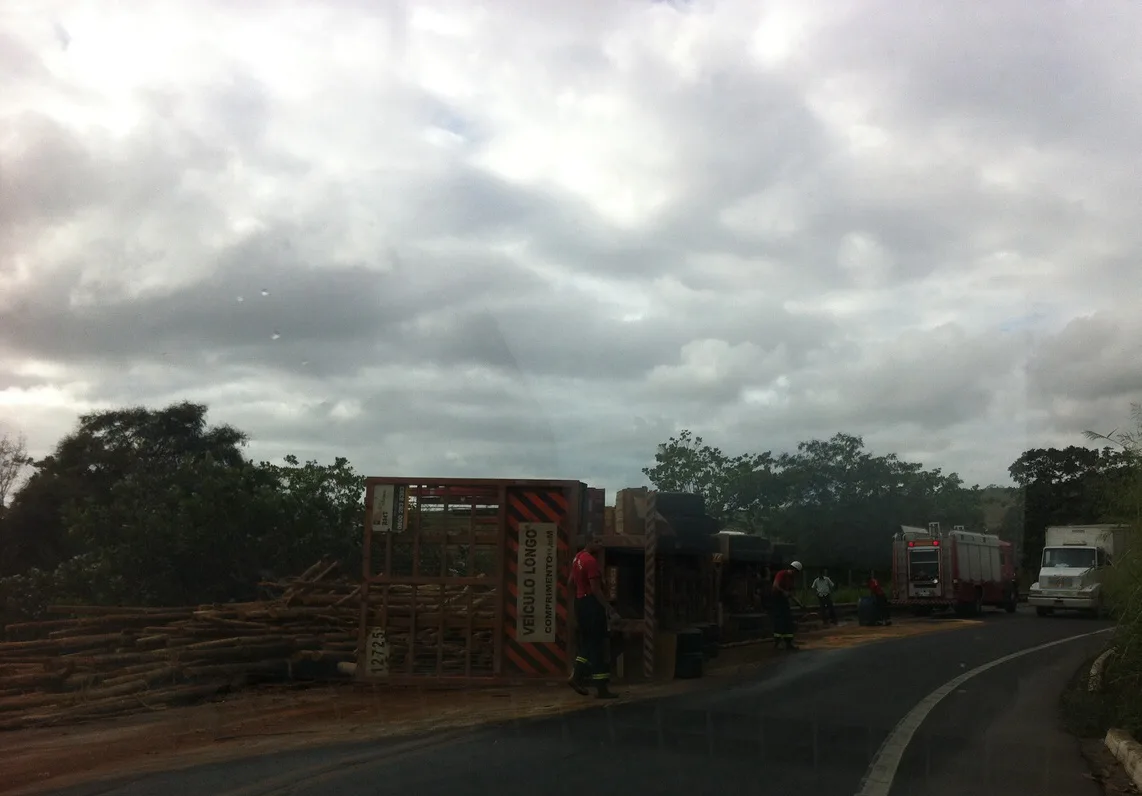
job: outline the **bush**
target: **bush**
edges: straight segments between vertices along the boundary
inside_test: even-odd
[[[96,604],[107,601],[107,595],[99,592],[94,584],[103,583],[118,587],[118,579],[104,560],[93,554],[75,556],[52,570],[33,568],[21,574],[0,578],[0,628],[12,623],[37,620],[45,617],[47,605],[63,603]]]
[[[1114,706],[1113,720],[1116,725],[1128,730],[1138,738],[1142,733],[1142,544],[1135,542],[1120,554],[1105,584],[1109,606],[1117,618],[1117,625],[1114,636],[1114,650],[1104,671],[1104,685],[1107,703]]]

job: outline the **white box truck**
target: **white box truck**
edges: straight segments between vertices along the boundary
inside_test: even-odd
[[[1129,529],[1125,526],[1109,524],[1055,526],[1047,528],[1038,581],[1031,585],[1028,601],[1040,616],[1048,616],[1059,610],[1075,610],[1089,612],[1097,616],[1105,613],[1102,583],[1106,568],[1112,565],[1115,555],[1124,551]]]

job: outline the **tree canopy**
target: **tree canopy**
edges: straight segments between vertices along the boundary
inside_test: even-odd
[[[979,487],[967,488],[956,474],[943,474],[939,469],[927,470],[920,464],[901,461],[895,454],[875,455],[866,450],[862,437],[839,433],[828,439],[801,442],[795,451],[775,455],[770,451],[730,457],[686,430],[659,446],[654,465],[643,471],[655,488],[666,491],[696,491],[705,495],[711,513],[729,526],[797,544],[802,558],[823,563],[856,566],[884,566],[891,537],[901,524],[934,522],[979,526],[983,519]]]
[[[209,426],[206,405],[183,402],[158,410],[137,407],[85,415],[49,456],[32,464],[33,471],[0,521],[0,575],[10,576],[0,587],[10,601],[17,592],[23,604],[42,598],[133,604],[180,604],[252,598],[264,577],[301,571],[322,555],[334,555],[353,564],[363,523],[363,482],[343,457],[327,465],[286,456],[283,464],[255,463],[244,457],[245,434],[229,425]]]
[[[41,461],[29,460],[19,437],[4,437],[0,450],[0,496],[10,497],[0,517],[0,613],[33,614],[47,601],[67,600],[132,604],[179,604],[256,598],[259,580],[302,571],[321,556],[336,556],[351,568],[359,566],[364,482],[344,457],[327,464],[288,456],[278,463],[254,462],[245,455],[246,434],[230,426],[207,423],[207,406],[183,401],[160,409],[133,407],[87,414]],[[860,436],[843,433],[802,442],[793,451],[728,454],[687,430],[660,444],[644,474],[656,489],[702,493],[710,512],[727,526],[796,544],[803,560],[827,566],[887,567],[891,537],[901,524],[991,525],[1022,548],[1026,565],[1035,569],[1046,525],[1142,518],[1142,490],[1136,438],[1115,432],[1090,438],[1107,444],[1101,449],[1077,447],[1026,450],[1009,468],[1015,487],[966,485],[958,475],[868,450]]]

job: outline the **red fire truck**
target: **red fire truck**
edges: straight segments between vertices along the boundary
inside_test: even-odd
[[[980,615],[984,606],[1003,607],[1008,613],[1015,612],[1018,602],[1018,584],[1016,579],[1013,546],[992,534],[972,532],[957,524],[950,533],[941,533],[939,523],[930,523],[927,530],[918,527],[902,526],[893,543],[892,604],[922,614],[951,609],[961,616]]]

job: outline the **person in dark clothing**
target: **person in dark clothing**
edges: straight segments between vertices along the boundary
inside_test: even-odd
[[[780,570],[773,582],[772,597],[771,604],[775,646],[779,648],[784,647],[791,650],[797,649],[794,640],[795,625],[792,613],[791,602],[793,598],[795,587],[795,573],[802,570],[801,562],[793,561],[789,568]]]
[[[587,684],[596,686],[598,699],[609,699],[618,696],[609,690],[610,667],[605,659],[605,646],[609,631],[608,622],[618,619],[618,615],[607,601],[601,586],[601,575],[598,562],[601,546],[597,539],[591,539],[583,550],[573,560],[568,583],[575,591],[575,605],[577,652],[574,669],[568,683],[576,692],[587,696]]]
[[[890,603],[884,590],[876,577],[875,572],[870,572],[870,578],[868,582],[868,588],[876,603],[877,609],[877,624],[882,624],[887,626],[892,624],[891,619]]]

